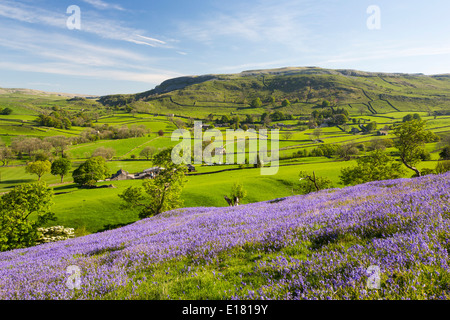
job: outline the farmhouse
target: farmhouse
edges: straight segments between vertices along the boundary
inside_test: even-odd
[[[119,181],[123,180],[140,179],[152,179],[164,169],[164,168],[157,167],[153,167],[145,170],[142,172],[134,174],[131,174],[126,171],[122,169],[119,170],[108,179],[105,180],[107,181]],[[195,167],[194,170],[195,172]]]
[[[378,136],[386,136],[388,135],[388,131],[384,130],[379,130],[377,133]]]
[[[152,179],[163,170],[165,169],[161,167],[153,167],[148,169],[147,169],[142,172],[138,173],[134,175],[134,179]]]
[[[134,175],[130,174],[122,169],[120,169],[117,173],[112,175],[110,179],[107,180],[112,181],[117,181],[126,180],[135,179]]]

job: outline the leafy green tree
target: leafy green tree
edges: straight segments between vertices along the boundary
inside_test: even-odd
[[[36,182],[36,183],[17,186],[14,189],[0,197],[0,251],[4,251],[19,248],[23,248],[35,245],[36,241],[39,236],[38,228],[49,221],[56,220],[55,215],[49,210],[53,204],[53,191],[43,182]]]
[[[439,154],[441,159],[446,160],[450,160],[450,146],[445,146],[447,147],[444,147],[442,151]]]
[[[288,99],[284,99],[282,102],[282,107],[285,107],[290,106],[291,103],[290,102]]]
[[[330,102],[328,100],[324,100],[321,105],[322,108],[326,108],[330,107]]]
[[[153,179],[148,179],[143,182],[142,187],[128,187],[119,197],[126,202],[120,206],[124,209],[131,208],[139,208],[139,218],[145,218],[159,214],[163,212],[177,208],[181,205],[180,195],[185,183],[185,174],[188,168],[182,164],[178,165],[173,163],[171,156],[173,147],[157,153],[153,158],[153,163],[162,169]]]
[[[71,168],[71,162],[69,159],[65,158],[61,158],[54,161],[51,166],[51,174],[54,175],[59,175],[61,178],[61,183],[63,182],[63,178],[68,174]]]
[[[404,171],[401,164],[397,162],[382,150],[377,149],[365,157],[361,157],[357,159],[357,166],[345,168],[341,169],[340,182],[345,185],[352,185],[361,184],[366,182],[400,178],[404,173]]]
[[[222,117],[220,119],[220,123],[224,124],[225,123],[230,123],[231,121],[230,117],[227,115],[222,115]]]
[[[420,115],[417,113],[413,113],[415,114],[409,114],[403,117],[402,121],[405,122],[415,120],[419,120],[420,122],[421,118]]]
[[[262,102],[260,98],[258,97],[254,99],[254,101],[253,99],[251,103],[251,107],[255,108],[259,108],[262,107]]]
[[[225,199],[229,205],[230,206],[238,206],[242,200],[243,199],[247,196],[247,192],[244,188],[243,184],[235,182],[232,187],[230,196],[224,196]]]
[[[333,121],[338,125],[342,125],[348,122],[349,121],[347,116],[344,114],[336,114],[334,115],[333,116]]]
[[[300,181],[299,188],[301,194],[306,194],[317,191],[330,188],[332,187],[332,183],[329,179],[321,177],[317,177],[314,171],[313,171],[312,175],[302,170],[299,174],[300,179],[298,180]]]
[[[39,161],[32,162],[27,165],[25,169],[26,172],[32,174],[36,174],[38,177],[38,181],[40,181],[41,177],[46,173],[52,172],[51,171],[51,165],[50,161],[46,160],[42,161],[38,160]]]
[[[366,131],[371,132],[377,129],[377,123],[375,121],[368,123],[365,127]]]
[[[78,167],[72,174],[74,182],[84,187],[90,187],[94,186],[98,181],[106,178],[110,176],[110,172],[103,157],[94,157],[89,159]]]
[[[415,166],[421,161],[421,157],[423,154],[425,143],[431,142],[437,140],[437,136],[432,132],[425,130],[425,121],[419,120],[412,120],[403,123],[394,128],[394,134],[399,138],[395,140],[395,145],[399,152],[402,163],[409,169],[415,172],[416,176],[421,176],[420,171]]]
[[[1,110],[0,113],[2,115],[10,115],[13,111],[11,108],[7,107],[6,108]]]

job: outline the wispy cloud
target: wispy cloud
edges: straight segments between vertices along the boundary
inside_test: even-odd
[[[168,79],[181,76],[179,73],[158,70],[154,70],[147,68],[137,71],[116,70],[110,69],[106,70],[93,68],[83,67],[81,68],[78,66],[66,63],[31,63],[9,62],[0,62],[0,68],[8,70],[32,72],[51,74],[74,76],[80,76],[108,80],[130,81],[147,83],[152,85],[160,83]]]
[[[108,3],[104,1],[100,0],[82,0],[82,1],[91,5],[98,9],[103,10],[111,9],[123,11],[125,10],[123,7],[117,4]]]
[[[437,46],[409,47],[405,44],[400,45],[402,46],[388,47],[376,46],[368,52],[359,52],[340,55],[322,62],[325,63],[343,63],[376,60],[383,60],[395,58],[420,57],[427,56],[446,55],[450,55],[450,46]]]
[[[63,34],[55,32],[51,33],[28,27],[16,27],[12,29],[0,24],[0,48],[4,48],[1,64],[0,69],[45,73],[72,76],[80,76],[110,80],[133,81],[156,84],[166,79],[182,75],[174,72],[149,67],[160,60],[160,59],[126,49],[109,46],[95,44]],[[20,53],[6,56],[6,52]],[[20,57],[27,57],[26,62]]]
[[[103,38],[131,42],[137,44],[155,47],[171,47],[164,41],[149,37],[143,36],[146,30],[137,29],[124,26],[120,21],[105,19],[92,12],[82,12],[82,17],[81,32],[85,32],[90,34],[94,34]],[[54,27],[61,29],[66,29],[66,22],[68,17],[65,12],[56,12],[17,2],[7,0],[3,0],[0,4],[0,16],[18,21]],[[98,0],[85,0],[99,5],[103,3],[104,5],[113,6]]]
[[[268,44],[282,44],[286,46],[296,47],[302,50],[306,50],[306,39],[311,39],[312,35],[308,28],[302,22],[304,17],[318,9],[307,1],[292,1],[284,2],[282,6],[278,2],[270,1],[261,1],[257,3],[248,4],[243,2],[240,7],[230,13],[217,12],[209,15],[195,23],[180,23],[180,32],[190,39],[208,44],[216,41],[220,42],[222,37],[231,37],[237,40],[239,39],[256,43],[259,42],[265,42]]]

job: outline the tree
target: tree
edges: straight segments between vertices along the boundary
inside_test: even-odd
[[[31,160],[36,151],[41,150],[48,150],[52,147],[47,143],[44,144],[42,140],[38,138],[31,137],[27,138],[23,138],[22,137],[14,139],[11,143],[11,147],[15,152],[19,153],[19,152],[28,154]]]
[[[164,136],[164,132],[162,129],[158,131],[158,135],[160,136]]]
[[[414,120],[419,120],[420,122],[421,118],[421,116],[417,113],[413,113],[415,114],[409,114],[403,117],[402,121],[405,122],[406,122]]]
[[[423,154],[425,143],[438,139],[435,134],[425,129],[425,121],[419,120],[412,120],[403,123],[394,128],[394,134],[399,138],[395,140],[395,145],[399,152],[402,163],[409,169],[415,172],[416,176],[421,176],[420,171],[415,167],[421,160],[421,154]]]
[[[326,108],[330,107],[330,102],[328,100],[324,100],[321,105],[322,108]]]
[[[92,187],[100,180],[107,178],[110,174],[109,170],[103,157],[92,157],[82,164],[74,171],[72,175],[75,183],[79,184],[83,187]]]
[[[35,245],[36,241],[39,236],[38,228],[50,220],[56,220],[55,215],[49,210],[53,204],[53,192],[44,182],[36,182],[38,183],[20,185],[15,187],[14,189],[0,197],[0,251],[4,251],[19,248],[23,248]]]
[[[252,115],[248,114],[246,116],[245,122],[248,123],[253,123],[254,121],[254,117]]]
[[[139,155],[142,157],[145,157],[148,161],[156,152],[156,148],[152,146],[145,146],[141,151]]]
[[[291,131],[285,131],[282,136],[284,140],[290,140],[293,136],[293,132]]]
[[[349,121],[346,115],[344,114],[335,114],[334,116],[333,114],[333,119],[334,123],[338,125],[342,125]]]
[[[182,164],[174,164],[171,158],[172,148],[157,153],[153,158],[153,163],[162,170],[152,179],[148,179],[143,182],[142,187],[128,187],[119,197],[126,202],[121,205],[122,209],[131,208],[139,208],[139,218],[145,218],[159,214],[163,212],[177,208],[181,205],[180,195],[185,182],[185,174],[188,168]]]
[[[143,137],[148,132],[147,128],[143,125],[137,126],[138,125],[134,125],[130,127],[129,132],[130,136],[135,138],[139,137]]]
[[[322,128],[317,128],[312,132],[312,136],[316,139],[314,140],[319,140],[322,135],[323,131],[322,133]]]
[[[368,132],[371,132],[375,130],[376,130],[377,126],[377,123],[374,121],[369,123],[365,126],[365,130]]]
[[[256,98],[253,100],[252,99],[251,106],[253,108],[260,108],[262,106],[262,102],[260,98],[258,97]]]
[[[54,161],[51,166],[51,174],[54,175],[59,175],[61,178],[61,183],[63,183],[63,179],[69,172],[71,168],[71,162],[69,159],[65,158],[61,158]]]
[[[441,174],[450,171],[450,160],[443,160],[437,162],[439,163],[436,165],[435,171],[437,174]]]
[[[231,193],[229,197],[226,194],[224,197],[227,202],[230,206],[237,206],[240,204],[241,200],[245,198],[247,194],[247,192],[244,188],[242,183],[239,183],[235,182],[232,187],[231,189]]]
[[[99,147],[93,152],[92,157],[102,157],[106,160],[112,160],[116,152],[115,149],[111,148]]]
[[[447,147],[444,147],[442,151],[439,154],[441,159],[446,160],[450,160],[450,146],[445,146]],[[1,158],[1,154],[0,156]]]
[[[1,110],[0,114],[3,115],[9,115],[14,111],[8,107],[4,108],[6,109]]]
[[[312,192],[330,188],[332,187],[332,183],[329,179],[316,176],[314,170],[312,174],[313,175],[306,173],[308,172],[301,171],[299,174],[300,180],[299,178],[300,183],[299,187],[302,194],[307,194]]]
[[[338,156],[346,161],[350,160],[352,157],[353,156],[358,154],[359,153],[359,149],[353,144],[348,143],[340,146],[337,151]]]
[[[282,102],[282,107],[286,107],[290,106],[291,103],[290,102],[288,99],[284,99]]]
[[[39,161],[32,162],[27,165],[25,169],[26,172],[32,174],[36,174],[38,177],[38,181],[40,181],[41,177],[46,173],[52,172],[51,171],[51,165],[50,161],[46,160],[45,161],[41,161],[37,160]]]
[[[56,152],[61,154],[61,157],[64,157],[64,153],[70,144],[70,140],[67,137],[63,136],[51,136],[53,137],[49,137],[45,138],[45,141],[49,142],[53,147],[54,149],[55,147]]]
[[[366,182],[400,178],[404,173],[402,166],[382,150],[377,149],[365,157],[361,157],[357,159],[357,166],[345,168],[341,169],[340,179],[342,184],[347,185],[352,185],[361,184]]]
[[[9,161],[12,160],[13,156],[13,154],[11,148],[3,146],[4,147],[0,147],[0,161],[2,161],[3,165],[4,166],[8,165]]]

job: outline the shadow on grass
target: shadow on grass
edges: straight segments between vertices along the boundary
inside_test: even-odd
[[[37,180],[29,179],[17,179],[15,180],[8,180],[2,181],[0,182],[0,186],[3,185],[12,185],[4,188],[13,188],[18,184],[22,184],[34,182]]]

